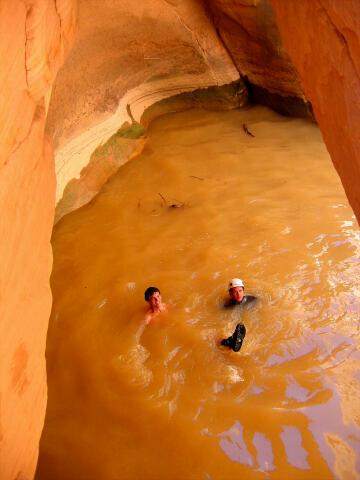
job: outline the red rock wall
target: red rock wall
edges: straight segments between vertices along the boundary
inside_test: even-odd
[[[251,83],[262,87],[271,93],[278,94],[285,97],[294,96],[302,98],[303,94],[301,83],[298,75],[283,45],[269,0],[208,0],[207,4],[212,15],[214,26],[230,53],[231,57],[240,73],[248,78]]]
[[[51,295],[49,283],[52,261],[50,242],[54,212],[55,187],[54,159],[51,144],[44,136],[47,102],[54,77],[72,41],[76,23],[76,9],[73,0],[14,0],[0,3],[0,161],[0,256],[1,260],[0,279],[0,360],[0,480],[25,480],[33,477],[38,454],[38,445],[43,424],[46,402],[45,348],[47,327],[51,304]]]
[[[286,48],[301,78],[306,97],[312,104],[315,117],[321,130],[330,155],[343,184],[346,194],[358,220],[360,223],[360,61],[360,0],[337,1],[327,0],[308,0],[304,1],[290,0],[271,0],[278,25]]]

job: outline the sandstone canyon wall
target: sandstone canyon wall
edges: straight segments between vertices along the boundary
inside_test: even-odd
[[[306,95],[313,105],[314,114],[322,132],[327,147],[335,167],[340,177],[350,203],[359,222],[360,216],[360,18],[360,2],[356,0],[339,1],[319,0],[300,2],[294,1],[271,0],[279,27],[287,50],[300,75]]]
[[[0,248],[1,267],[0,274],[0,360],[0,476],[2,480],[25,480],[33,477],[38,455],[38,444],[43,425],[46,403],[45,347],[47,327],[51,304],[51,295],[49,283],[52,261],[50,242],[54,211],[55,189],[54,159],[50,141],[44,135],[47,105],[53,80],[72,42],[76,24],[76,7],[70,0],[35,0],[23,1],[15,0],[0,2],[0,93],[0,235],[1,239]]]
[[[251,98],[254,102],[266,105],[286,115],[299,116],[309,116],[310,112],[302,87],[300,79],[284,47],[269,0],[244,0],[240,1],[228,0],[209,0],[207,4],[214,26],[242,77],[246,78]]]

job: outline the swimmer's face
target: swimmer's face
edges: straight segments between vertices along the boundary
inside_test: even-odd
[[[243,300],[244,294],[244,288],[242,287],[234,287],[229,290],[230,297],[236,301],[236,302],[240,302]]]
[[[149,298],[149,303],[151,307],[158,307],[161,305],[162,301],[161,296],[159,292],[154,292]]]

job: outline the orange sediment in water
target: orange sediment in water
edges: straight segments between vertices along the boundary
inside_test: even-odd
[[[150,127],[148,144],[143,153],[120,169],[90,204],[63,218],[54,229],[53,309],[49,329],[47,352],[49,401],[37,475],[38,480],[193,479],[274,479],[357,478],[360,474],[359,458],[360,446],[360,353],[359,230],[317,127],[308,121],[282,117],[262,107],[226,112],[191,111],[159,117]],[[229,280],[234,277],[243,278],[247,293],[259,297],[255,306],[241,311],[222,308]],[[147,307],[142,294],[150,284],[159,288],[165,301],[174,304],[167,313],[145,328],[141,326]],[[219,346],[220,339],[229,336],[240,319],[246,326],[247,333],[240,354]],[[247,135],[242,127],[244,122],[254,137]]]

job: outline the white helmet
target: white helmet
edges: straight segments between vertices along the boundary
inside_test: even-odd
[[[244,285],[242,280],[238,278],[234,278],[230,281],[229,286],[229,291],[231,288],[238,287],[243,287],[244,289]]]

